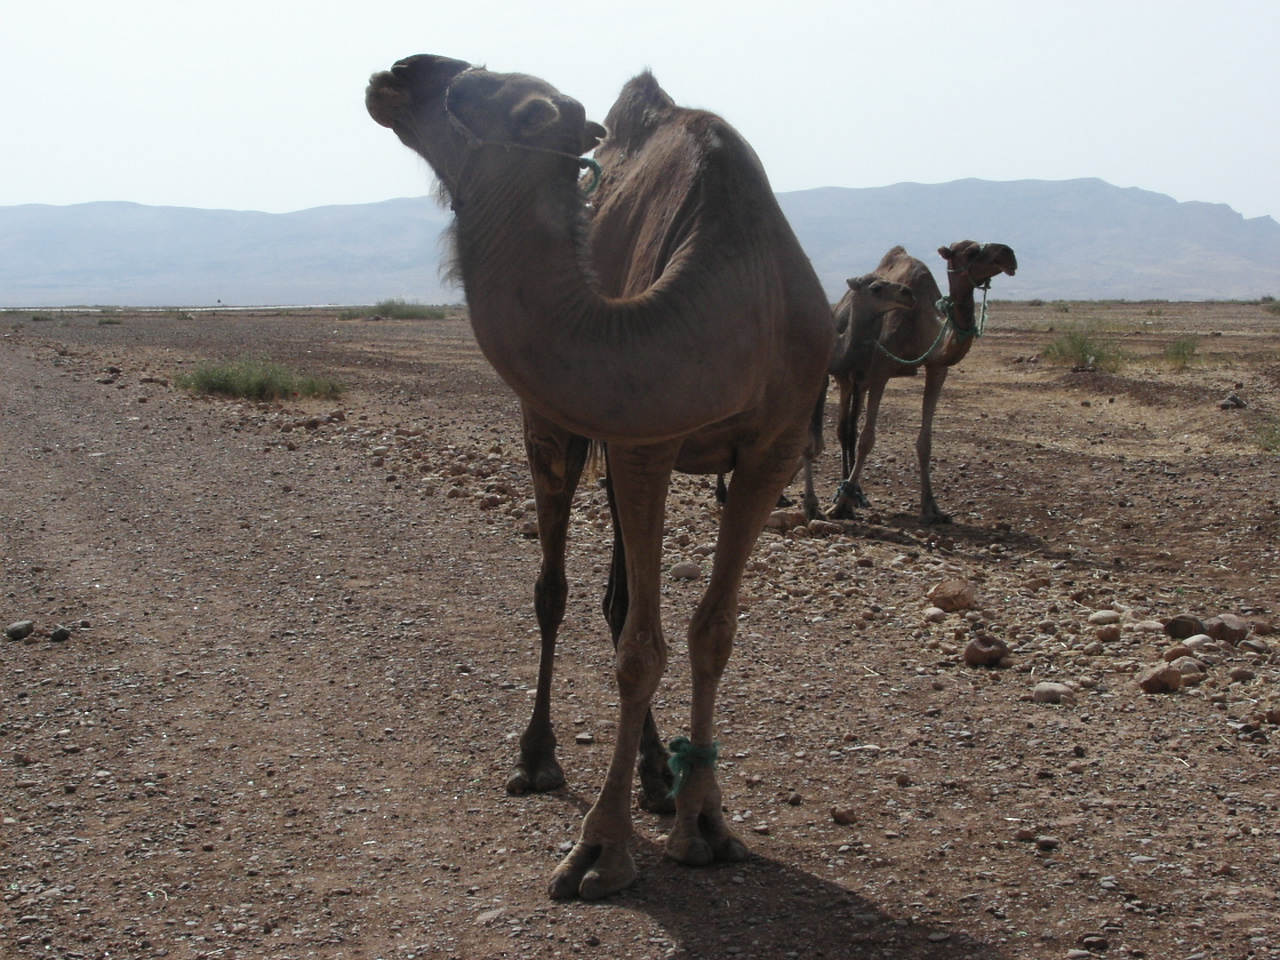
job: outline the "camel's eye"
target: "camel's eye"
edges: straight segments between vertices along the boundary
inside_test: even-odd
[[[556,121],[559,117],[559,111],[550,101],[540,98],[530,100],[518,107],[514,113],[513,118],[519,131],[524,134],[534,134]]]

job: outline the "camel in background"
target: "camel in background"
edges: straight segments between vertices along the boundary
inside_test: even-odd
[[[689,737],[673,742],[677,817],[667,840],[667,854],[688,865],[742,859],[747,851],[725,822],[715,770],[714,702],[736,629],[739,590],[746,559],[809,439],[810,419],[824,383],[834,338],[829,309],[820,284],[777,204],[757,157],[734,130],[713,114],[676,107],[648,73],[629,81],[606,120],[610,135],[598,153],[603,173],[588,251],[588,224],[578,169],[605,130],[586,120],[581,105],[534,76],[493,73],[450,58],[417,55],[372,78],[365,96],[369,113],[430,163],[456,215],[453,238],[478,346],[524,404],[531,461],[567,501],[580,473],[585,438],[606,442],[611,505],[617,533],[609,618],[620,620],[616,657],[619,709],[617,739],[603,788],[584,820],[579,840],[552,874],[550,896],[597,899],[628,886],[637,874],[629,849],[631,781],[646,715],[668,659],[660,615],[662,535],[670,473],[733,473],[708,586],[688,626],[693,693]]]
[[[883,392],[890,378],[915,375],[921,365],[925,370],[922,422],[916,445],[921,479],[921,523],[950,523],[951,517],[938,508],[931,486],[932,423],[948,370],[966,356],[980,332],[982,321],[975,317],[974,290],[980,287],[986,292],[992,278],[1003,272],[1013,276],[1018,266],[1013,249],[1003,244],[963,240],[937,250],[948,263],[949,296],[944,299],[928,267],[899,246],[890,250],[873,272],[875,276],[907,285],[915,296],[915,308],[892,310],[857,330],[849,323],[845,361],[842,365],[841,398],[839,429],[844,481],[840,484],[830,516],[844,518],[851,516],[853,506],[870,506],[859,482],[875,440],[875,425]],[[858,419],[864,396],[866,415],[862,435],[858,435]]]

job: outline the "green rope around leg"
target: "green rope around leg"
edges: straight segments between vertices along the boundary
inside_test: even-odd
[[[675,798],[680,792],[692,771],[698,768],[715,768],[718,759],[719,743],[714,741],[710,747],[697,747],[688,737],[678,737],[669,744],[671,754],[668,763],[675,778],[669,796]]]

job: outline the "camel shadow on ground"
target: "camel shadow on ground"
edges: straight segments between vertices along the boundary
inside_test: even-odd
[[[930,924],[927,919],[894,914],[840,885],[769,857],[753,854],[744,862],[697,868],[681,866],[665,856],[660,843],[636,837],[632,847],[641,876],[633,886],[609,899],[615,906],[645,914],[665,930],[673,945],[666,955],[675,958],[731,958],[743,960],[787,960],[798,957],[817,957],[841,960],[868,957],[874,953],[906,960],[1002,960],[1009,955],[1001,948],[943,924]],[[853,877],[874,872],[855,863],[847,869]]]
[[[840,522],[845,534],[858,540],[894,544],[922,553],[934,553],[987,561],[1001,555],[1019,558],[1037,556],[1041,559],[1066,559],[1071,553],[1059,549],[1037,534],[1015,529],[1006,523],[993,526],[976,526],[958,522],[930,525],[922,524],[916,517],[903,513],[887,515],[869,511],[865,516]]]

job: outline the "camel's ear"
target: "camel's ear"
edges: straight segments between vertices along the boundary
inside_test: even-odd
[[[608,132],[605,127],[592,121],[586,121],[583,134],[583,145],[580,152],[585,153],[593,149],[606,137]]]
[[[953,259],[954,251],[948,247],[939,247],[938,252],[941,257],[949,262]]]
[[[872,278],[868,275],[861,276],[847,279],[846,283],[849,289],[855,291],[860,290],[865,288]]]
[[[519,133],[526,136],[530,136],[536,134],[558,120],[561,114],[556,105],[540,96],[527,101],[515,110],[513,116]]]

